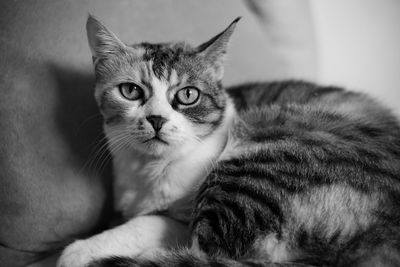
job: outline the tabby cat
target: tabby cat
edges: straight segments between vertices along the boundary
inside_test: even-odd
[[[138,44],[127,46],[95,19],[89,16],[87,27],[96,72],[96,98],[104,118],[104,127],[114,162],[116,209],[122,213],[127,223],[86,240],[78,241],[65,249],[58,266],[75,267],[87,265],[96,266],[345,266],[400,266],[400,127],[396,118],[386,109],[367,96],[335,87],[325,87],[302,81],[291,81],[247,84],[225,89],[222,85],[224,54],[238,18],[222,32],[197,48],[185,43]]]

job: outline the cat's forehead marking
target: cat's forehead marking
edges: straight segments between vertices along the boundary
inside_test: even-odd
[[[153,70],[153,61],[148,61],[146,65],[147,69],[147,81],[150,85],[152,89],[153,93],[153,94],[157,94],[159,92],[165,92],[168,88],[168,82],[156,76]]]
[[[152,69],[153,69],[153,63],[152,61],[148,61],[146,65],[145,63],[147,73],[147,77],[148,81],[151,81],[153,79],[154,75],[154,73]]]
[[[148,104],[146,108],[148,114],[152,114],[161,115],[165,117],[169,117],[169,114],[171,114],[172,107],[168,101],[167,97],[166,97],[168,89],[170,86],[169,82],[165,79],[156,77],[156,75],[152,75],[150,83],[153,92],[152,96],[149,100]]]
[[[175,70],[173,69],[171,69],[170,72],[170,74],[168,78],[169,82],[170,85],[172,86],[177,84],[178,82],[178,76]]]
[[[177,87],[181,85],[186,83],[189,79],[189,78],[188,74],[184,73],[178,73],[178,71],[172,68],[169,71],[169,75],[166,79],[171,87]]]
[[[169,86],[169,84],[167,80],[157,78],[155,75],[152,75],[150,83],[152,87],[154,92],[152,93],[156,94],[160,93],[164,93],[168,90]]]
[[[181,79],[186,77],[179,77],[177,72],[176,70],[172,68],[166,69],[164,71],[164,75],[160,76],[159,76],[154,72],[153,67],[153,61],[149,61],[146,65],[147,68],[146,75],[147,80],[149,81],[153,91],[160,91],[165,92],[171,87],[176,86],[184,81]]]
[[[149,79],[149,73],[147,64],[143,63],[145,62],[141,62],[136,66],[138,66],[139,74],[141,78],[141,80],[146,81],[150,80]]]

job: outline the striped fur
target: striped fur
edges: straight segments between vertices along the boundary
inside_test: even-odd
[[[86,267],[134,267],[138,266],[143,267],[170,267],[174,266],[185,267],[193,266],[210,267],[306,267],[310,265],[299,263],[273,263],[267,260],[257,259],[259,260],[242,260],[240,261],[223,258],[210,258],[206,259],[193,256],[189,251],[182,251],[174,253],[170,253],[166,255],[160,256],[157,262],[145,259],[137,259],[126,257],[113,257],[93,262]]]
[[[236,102],[239,112],[234,125],[231,129],[228,143],[217,165],[200,188],[196,200],[191,223],[192,235],[200,250],[209,257],[197,257],[190,253],[184,252],[161,257],[157,260],[135,259],[108,259],[98,266],[296,266],[302,264],[317,266],[398,266],[400,262],[400,128],[396,118],[374,101],[364,95],[353,93],[337,88],[321,87],[305,82],[290,81],[266,84],[244,85],[228,91]]]
[[[220,80],[223,74],[222,59],[226,51],[226,43],[233,30],[232,26],[197,49],[183,43],[165,44],[138,44],[120,51],[113,46],[107,51],[118,54],[111,58],[101,53],[95,61],[98,78],[97,98],[106,120],[106,131],[123,123],[137,123],[134,119],[122,115],[130,106],[114,96],[107,96],[114,80],[130,77],[148,89],[147,98],[136,109],[151,103],[151,96],[156,95],[155,87],[165,87],[165,94],[186,83],[202,88],[202,98],[198,105],[183,108],[169,99],[169,110],[181,114],[196,132],[197,138],[206,138],[219,128],[232,98],[237,112],[226,134],[227,140],[222,152],[200,188],[193,203],[190,225],[192,236],[192,249],[165,253],[158,257],[144,258],[114,257],[93,262],[90,266],[316,266],[400,266],[400,128],[398,120],[386,109],[367,96],[335,87],[324,87],[301,81],[244,84],[223,91]],[[173,204],[165,209],[166,214],[174,208]]]
[[[400,208],[399,204],[400,186],[400,128],[396,118],[387,111],[366,96],[335,89],[318,88],[312,84],[301,82],[282,82],[255,86],[263,92],[273,91],[270,95],[256,91],[259,97],[254,98],[249,94],[243,101],[249,101],[251,108],[241,112],[232,130],[228,147],[216,167],[207,179],[198,195],[192,223],[192,230],[198,241],[201,249],[208,254],[238,259],[266,253],[274,261],[296,261],[337,266],[351,266],[343,257],[352,257],[343,248],[357,244],[362,247],[364,242],[368,243],[370,233],[379,233],[374,250],[390,243],[391,249],[400,254]],[[268,249],[265,244],[271,241],[272,236],[275,248]],[[281,250],[280,255],[273,254],[276,248]],[[363,260],[372,251],[358,257]],[[257,101],[255,109],[251,99]],[[261,101],[269,104],[259,105]]]

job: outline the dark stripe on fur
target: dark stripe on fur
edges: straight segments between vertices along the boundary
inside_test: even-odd
[[[113,257],[92,262],[88,267],[312,267],[311,265],[295,263],[273,263],[263,260],[252,259],[238,261],[221,258],[212,258],[204,259],[196,257],[190,254],[190,252],[179,252],[175,253],[171,253],[166,256],[162,256],[154,260],[144,259],[136,259],[125,257]]]
[[[143,56],[143,60],[148,61],[153,61],[152,70],[156,77],[160,79],[164,79],[168,80],[171,73],[171,69],[180,59],[185,52],[184,48],[178,45],[174,46],[173,45],[169,46],[165,44],[158,44],[142,43],[141,46],[145,49],[145,53]]]
[[[125,110],[123,106],[119,103],[112,99],[110,91],[106,91],[101,95],[100,100],[99,107],[105,115],[105,119],[104,121],[105,123],[110,125],[114,124],[118,124],[124,120],[123,114]]]
[[[120,123],[124,121],[124,119],[122,115],[116,114],[116,115],[104,117],[106,118],[104,120],[105,124],[110,125],[116,124]]]
[[[196,123],[203,124],[214,124],[218,125],[221,121],[225,107],[226,106],[221,106],[215,101],[211,95],[204,93],[200,97],[199,103],[193,106],[183,107],[177,103],[173,103],[174,109],[188,117],[188,119]],[[206,119],[208,115],[212,114],[217,115],[217,118],[213,120]]]
[[[291,80],[287,81],[281,81],[266,83],[259,83],[245,84],[232,87],[227,90],[228,94],[234,99],[235,105],[239,110],[248,109],[246,108],[269,104],[278,103],[282,104],[285,103],[305,103],[312,100],[317,99],[323,96],[336,93],[341,93],[343,89],[336,87],[318,87],[314,84],[302,81]]]
[[[282,212],[280,207],[272,197],[268,193],[261,191],[264,189],[259,187],[259,184],[253,184],[249,181],[249,185],[231,183],[227,183],[221,183],[220,188],[225,192],[234,196],[240,195],[242,198],[238,201],[245,201],[243,202],[253,201],[267,209],[271,211],[273,215],[280,219],[283,217]]]

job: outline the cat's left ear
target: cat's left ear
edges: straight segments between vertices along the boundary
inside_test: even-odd
[[[213,65],[216,76],[218,80],[222,79],[224,71],[224,64],[225,56],[227,52],[228,45],[232,34],[233,33],[237,23],[242,17],[238,17],[223,31],[206,42],[200,45],[197,49],[198,53],[202,56],[209,62]]]
[[[94,62],[100,58],[105,58],[111,55],[119,53],[125,49],[125,44],[116,37],[116,35],[109,30],[99,21],[93,16],[89,14],[86,25],[88,41],[92,54]]]

